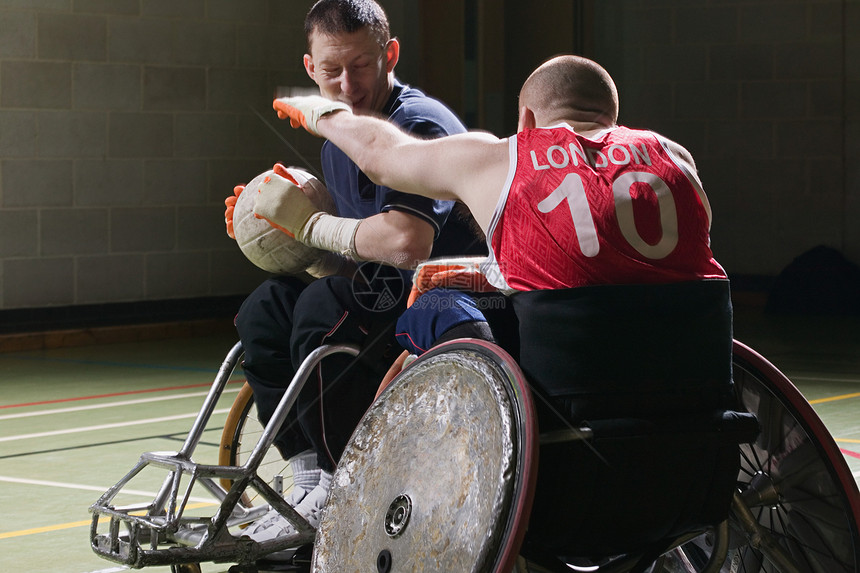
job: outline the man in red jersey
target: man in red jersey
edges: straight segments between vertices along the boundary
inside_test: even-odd
[[[518,135],[504,140],[474,131],[443,142],[422,142],[378,122],[346,113],[325,113],[328,104],[314,98],[285,98],[276,102],[276,106],[306,106],[321,114],[312,129],[343,144],[375,177],[417,194],[464,201],[478,219],[497,260],[505,260],[500,272],[489,275],[500,288],[521,291],[606,284],[653,283],[725,278],[725,273],[712,257],[709,246],[710,208],[689,153],[681,146],[653,132],[617,127],[618,99],[612,78],[594,62],[573,55],[553,59],[534,71],[521,90]]]
[[[601,66],[585,58],[570,55],[553,58],[535,70],[520,89],[518,134],[505,139],[474,132],[432,141],[420,141],[384,122],[336,108],[317,98],[287,98],[274,102],[280,116],[332,141],[349,155],[372,180],[402,191],[440,199],[459,199],[468,206],[486,236],[491,255],[481,268],[490,283],[510,295],[519,323],[520,346],[514,350],[538,397],[541,432],[586,423],[615,432],[630,420],[647,421],[648,428],[675,428],[669,435],[696,434],[734,404],[731,379],[731,305],[727,275],[711,254],[709,234],[712,213],[691,156],[683,147],[654,132],[617,126],[618,97],[614,81]],[[718,522],[725,514],[737,467],[736,446],[679,446],[647,439],[632,456],[629,441],[618,450],[605,443],[590,460],[547,460],[539,472],[539,489],[588,493],[537,504],[530,527],[530,543],[557,556],[583,547],[596,554],[632,547],[651,550],[665,538],[692,526]],[[417,348],[426,348],[459,321],[474,320],[474,306],[459,314],[458,305],[421,305],[418,300],[399,321]],[[310,205],[307,212],[273,208],[261,214],[297,233],[314,210]],[[711,480],[709,492],[688,475],[665,479],[654,467],[691,467]],[[624,518],[600,523],[609,498],[628,508]],[[275,206],[299,192],[264,189]],[[632,475],[643,476],[644,482],[630,483]]]
[[[692,158],[683,147],[653,132],[617,126],[618,96],[612,77],[595,62],[578,56],[559,56],[543,64],[527,79],[520,93],[518,135],[504,139],[476,131],[440,141],[421,141],[372,118],[354,116],[315,98],[288,98],[274,102],[280,114],[337,143],[374,179],[409,193],[464,201],[485,233],[491,255],[482,267],[489,281],[505,293],[534,292],[537,299],[547,290],[565,291],[551,295],[577,298],[593,291],[576,291],[584,287],[639,285],[691,285],[690,291],[704,291],[720,298],[729,294],[726,274],[711,254],[709,234],[712,214]],[[546,323],[532,333],[548,332]],[[563,376],[546,382],[555,386]],[[519,312],[521,322],[530,318]]]

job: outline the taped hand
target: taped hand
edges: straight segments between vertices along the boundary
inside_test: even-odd
[[[351,113],[351,109],[347,104],[320,96],[301,96],[297,97],[287,97],[275,99],[272,107],[277,111],[279,119],[289,119],[293,128],[303,127],[309,132],[315,135],[320,136],[317,130],[317,121],[323,116],[330,113],[343,110]]]
[[[264,219],[272,225],[293,237],[302,240],[304,226],[312,216],[320,210],[308,198],[295,180],[282,164],[276,164],[272,174],[265,178],[258,188],[254,211],[257,218]]]

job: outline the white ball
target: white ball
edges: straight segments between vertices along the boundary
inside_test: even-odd
[[[269,170],[259,175],[246,185],[244,190],[239,196],[235,205],[233,217],[234,231],[237,244],[248,260],[263,270],[276,274],[297,274],[303,272],[313,263],[319,260],[324,251],[306,245],[270,225],[266,220],[255,218],[254,207],[257,195],[256,191],[260,184],[273,171]],[[290,167],[286,170],[293,176],[305,193],[317,207],[326,212],[334,214],[335,210],[334,203],[324,184],[308,172],[295,167]]]

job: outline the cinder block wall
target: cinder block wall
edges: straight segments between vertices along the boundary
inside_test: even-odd
[[[319,142],[279,125],[268,108],[275,85],[310,85],[299,63],[304,43],[300,23],[312,0],[0,0],[0,310],[194,298],[245,293],[262,278],[223,234],[222,201],[233,185],[281,160],[296,165],[298,160],[279,138],[285,138],[315,163]],[[686,145],[696,157],[715,215],[712,235],[716,254],[732,275],[774,276],[796,256],[820,243],[835,247],[857,264],[860,257],[860,0],[595,0],[592,55],[615,76],[621,91],[621,120],[628,125],[654,128]],[[423,45],[413,0],[385,0],[394,31],[404,41],[399,76],[414,83]],[[530,2],[531,17],[553,18],[540,0]],[[505,46],[505,62],[515,63],[525,44]],[[258,110],[279,132],[275,134],[250,108]],[[511,42],[530,42],[517,34]]]
[[[856,264],[860,261],[860,43],[860,0],[596,0],[595,55],[619,82],[622,123],[653,128],[684,144],[695,156],[715,215],[711,239],[718,258],[732,275],[775,276],[797,256],[820,243],[836,248]]]
[[[319,143],[279,124],[270,106],[276,85],[311,85],[300,64],[304,46],[302,18],[310,2],[295,0],[0,0],[0,310],[206,297],[247,292],[265,275],[245,260],[223,230],[223,200],[235,186],[279,161],[301,164],[279,138],[286,138],[304,156],[317,163]],[[255,112],[279,130],[275,134]]]

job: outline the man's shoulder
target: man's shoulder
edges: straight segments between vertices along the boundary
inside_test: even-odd
[[[669,138],[662,134],[648,129],[637,129],[621,126],[614,130],[619,139],[623,138],[627,141],[638,142],[649,142],[655,147],[664,151],[675,163],[680,163],[694,172],[697,171],[695,162],[692,155],[688,149],[674,140]]]
[[[658,144],[662,144],[668,142],[675,146],[681,146],[677,143],[664,135],[656,131],[645,128],[636,128],[624,126],[617,126],[609,131],[610,135],[610,139],[617,140],[648,141]]]
[[[457,114],[441,101],[426,94],[418,89],[404,85],[400,91],[389,111],[389,120],[413,132],[421,132],[425,131],[429,134],[449,134],[466,132],[465,126]]]

